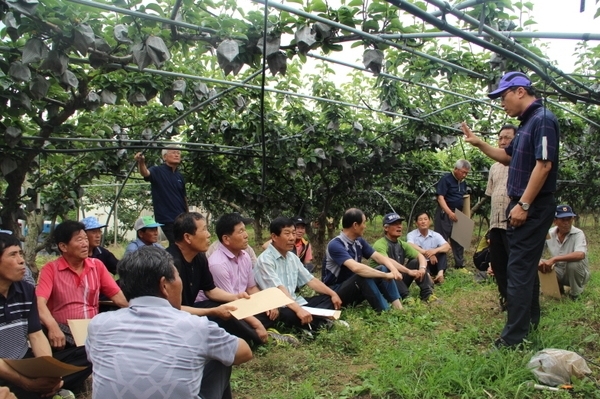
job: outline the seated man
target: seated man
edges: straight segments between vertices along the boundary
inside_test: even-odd
[[[438,233],[429,229],[431,222],[428,212],[421,212],[415,216],[416,229],[408,233],[407,238],[407,242],[413,246],[416,250],[426,258],[427,262],[428,272],[433,278],[434,283],[442,284],[444,280],[444,274],[447,268],[447,253],[450,249],[450,244]]]
[[[84,224],[89,244],[89,251],[88,256],[91,258],[95,258],[101,260],[109,272],[114,275],[117,274],[117,266],[118,260],[112,252],[101,246],[102,236],[102,228],[106,227],[106,224],[101,224],[96,217],[91,216],[83,219],[80,222]]]
[[[248,245],[245,250],[250,257],[253,267],[255,266],[257,260],[257,256],[252,246]],[[208,259],[216,251],[220,244],[219,239],[211,244],[205,254]],[[243,223],[246,225],[253,223],[254,219],[244,217],[238,212],[232,213],[241,217]]]
[[[295,231],[296,239],[294,249],[294,253],[299,257],[301,261],[304,265],[307,270],[312,273],[314,269],[314,264],[311,263],[313,257],[312,252],[312,248],[309,242],[304,237],[306,230],[306,222],[301,216],[297,216],[293,218],[295,226]],[[270,239],[262,245],[262,249],[267,249],[272,242]]]
[[[402,273],[402,280],[396,280],[396,284],[402,299],[406,299],[409,295],[409,287],[414,280],[420,288],[420,297],[422,301],[427,302],[431,297],[433,293],[433,282],[427,272],[427,262],[424,256],[416,251],[411,245],[398,239],[402,236],[402,222],[405,220],[396,213],[389,213],[383,217],[384,236],[378,240],[373,244],[373,249],[378,252],[389,257],[397,262],[403,267],[398,270]],[[369,263],[373,266],[378,266],[372,259]]]
[[[232,364],[241,364],[252,359],[252,352],[244,341],[229,334],[204,317],[196,317],[181,311],[182,282],[169,254],[163,250],[148,246],[125,255],[118,268],[122,287],[130,304],[129,308],[100,314],[91,321],[85,346],[90,360],[93,365],[93,398],[103,399],[117,397],[121,399],[156,398],[189,398],[220,399],[230,396],[229,378]]]
[[[340,309],[342,302],[338,294],[314,277],[304,266],[296,255],[292,253],[296,237],[294,230],[294,223],[291,219],[283,217],[277,217],[270,223],[271,243],[267,249],[258,257],[257,265],[254,269],[254,276],[260,288],[265,289],[273,287],[279,288],[286,295],[295,302],[280,309],[278,320],[289,326],[312,329],[317,329],[327,324],[327,319],[314,317],[301,306],[305,305],[311,307],[330,309]],[[305,298],[295,293],[296,289],[305,285],[321,295]]]
[[[0,343],[0,386],[8,386],[20,399],[39,398],[54,394],[62,387],[78,391],[83,388],[83,383],[91,371],[91,367],[77,373],[62,378],[30,378],[16,371],[1,359],[18,359],[45,356],[53,356],[51,348],[40,324],[35,295],[34,286],[22,280],[27,269],[19,241],[16,237],[0,232]],[[54,354],[55,358],[73,365],[82,366],[88,366],[85,351],[81,348],[71,348]],[[65,390],[61,393],[67,394]]]
[[[120,289],[109,272],[101,261],[88,257],[89,246],[84,224],[76,221],[65,221],[56,226],[54,233],[54,240],[63,255],[56,260],[48,263],[41,269],[36,292],[39,312],[42,323],[48,330],[48,336],[51,346],[56,349],[63,349],[67,344],[75,345],[67,323],[67,319],[92,319],[99,311],[99,294],[102,293],[118,306],[123,307],[127,306],[127,302]]]
[[[225,303],[241,298],[250,298],[245,291],[235,294],[231,294],[215,286],[205,253],[209,246],[210,233],[204,216],[196,212],[187,212],[179,215],[175,220],[173,226],[175,245],[169,246],[166,250],[173,258],[174,264],[178,271],[183,283],[182,300],[182,310],[198,316],[206,316],[213,321],[219,319],[226,320],[232,317],[230,311],[236,308]],[[211,302],[196,302],[196,298],[201,290]]]
[[[216,233],[219,239],[219,244],[216,250],[208,259],[209,268],[213,278],[215,286],[231,294],[236,295],[240,292],[245,292],[249,295],[259,292],[252,272],[253,267],[250,256],[246,251],[248,247],[248,236],[242,216],[238,213],[223,214],[216,223]],[[213,320],[228,332],[246,340],[248,343],[261,344],[267,341],[267,328],[271,326],[278,315],[277,308],[267,314],[263,313],[259,315],[249,317],[243,320],[232,318],[228,320],[219,319]],[[196,302],[210,301],[203,291],[199,291]]]
[[[570,287],[569,297],[576,300],[583,291],[585,286],[590,278],[590,272],[588,264],[586,237],[582,230],[572,226],[574,219],[576,215],[568,205],[559,205],[556,209],[554,222],[555,226],[549,230],[548,237],[546,241],[546,245],[551,255],[550,259],[544,259],[540,260],[538,269],[544,273],[550,272],[553,266],[556,273],[560,289],[562,294],[564,285]]]
[[[139,248],[145,246],[153,246],[164,249],[164,248],[159,242],[159,234],[158,227],[163,226],[162,224],[158,223],[150,216],[144,216],[136,220],[134,227],[136,231],[137,239],[129,244],[126,248],[125,253],[136,251]]]
[[[322,280],[338,294],[345,306],[359,303],[366,299],[374,310],[380,312],[389,309],[388,301],[394,308],[401,309],[400,295],[394,281],[403,278],[397,269],[400,265],[388,257],[377,252],[362,238],[366,225],[366,217],[362,211],[353,207],[346,211],[342,218],[342,231],[339,236],[329,242],[324,260]],[[367,259],[373,259],[380,266],[373,268],[361,263],[363,257]]]

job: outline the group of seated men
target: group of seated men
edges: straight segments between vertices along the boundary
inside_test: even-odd
[[[12,235],[0,233],[0,305],[5,311],[0,314],[0,339],[11,344],[0,347],[0,357],[17,359],[50,355],[71,364],[83,365],[86,369],[63,379],[51,378],[31,379],[19,374],[0,359],[0,385],[7,385],[21,398],[36,398],[54,393],[62,387],[78,392],[93,368],[93,397],[196,397],[221,399],[231,397],[229,381],[232,366],[252,359],[251,346],[266,342],[269,336],[268,329],[277,322],[296,328],[315,330],[332,325],[329,320],[314,316],[302,306],[337,309],[367,301],[376,312],[400,307],[413,280],[419,286],[421,300],[428,301],[432,298],[434,281],[444,279],[446,242],[437,242],[426,212],[416,216],[417,229],[409,233],[407,242],[401,242],[403,218],[394,212],[383,217],[383,237],[370,246],[365,240],[366,218],[362,211],[353,207],[343,214],[341,234],[328,242],[321,281],[314,277],[296,254],[296,226],[292,218],[278,217],[269,224],[271,242],[254,263],[249,251],[245,219],[238,213],[224,214],[216,223],[217,243],[207,259],[211,239],[206,220],[200,213],[190,212],[179,215],[173,224],[174,244],[165,249],[148,243],[126,254],[115,270],[114,256],[100,246],[99,231],[102,226],[92,217],[81,222],[65,221],[55,228],[54,237],[62,256],[42,267],[37,287],[23,280],[26,270],[19,241]],[[232,318],[233,307],[227,303],[275,286],[293,301],[290,305],[240,320]],[[75,346],[67,324],[67,319],[92,319],[85,348]],[[100,293],[124,309],[97,315]],[[297,293],[304,284],[317,293],[306,299]],[[107,268],[118,271],[120,288]],[[6,312],[7,306],[17,306],[17,312]],[[556,230],[564,241],[564,228]],[[144,226],[152,225],[151,220],[146,220]]]

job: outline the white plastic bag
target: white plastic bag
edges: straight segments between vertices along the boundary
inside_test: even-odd
[[[532,357],[528,364],[528,367],[538,379],[540,383],[550,386],[556,386],[564,384],[570,384],[571,380],[571,375],[581,379],[584,375],[592,373],[586,362],[580,355],[570,351],[559,349],[548,348],[538,352]]]

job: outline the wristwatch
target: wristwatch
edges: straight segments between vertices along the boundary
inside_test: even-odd
[[[530,207],[530,204],[528,203],[519,201],[518,204],[519,205],[521,206],[524,211],[528,211]]]

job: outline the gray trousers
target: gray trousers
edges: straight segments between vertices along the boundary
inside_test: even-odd
[[[590,274],[587,262],[581,261],[576,262],[560,262],[555,264],[554,269],[556,273],[559,285],[568,286],[570,287],[570,296],[575,297],[579,296],[583,291],[585,285],[590,280]]]

